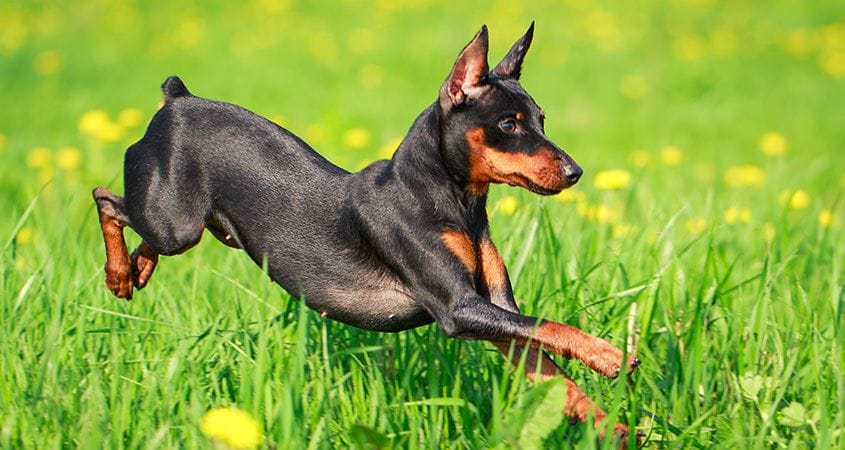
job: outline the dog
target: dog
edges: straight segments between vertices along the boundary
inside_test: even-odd
[[[151,120],[145,135],[125,152],[123,198],[99,186],[93,190],[106,249],[105,283],[115,296],[126,299],[147,285],[160,255],[178,255],[198,244],[205,228],[224,244],[245,251],[279,285],[322,315],[369,331],[397,332],[436,322],[446,337],[489,341],[517,364],[526,350],[526,370],[530,378],[564,377],[568,388],[564,413],[581,422],[591,417],[598,428],[606,416],[545,352],[579,360],[602,375],[610,377],[634,370],[641,362],[606,341],[561,323],[520,314],[506,268],[491,238],[486,207],[489,184],[504,183],[542,195],[552,195],[577,183],[583,170],[544,134],[544,112],[519,83],[523,60],[532,41],[534,23],[491,71],[487,63],[488,33],[485,25],[461,52],[436,98],[416,119],[391,159],[375,162],[354,174],[333,165],[291,132],[239,106],[193,96],[179,77],[169,77],[163,84],[164,103]],[[144,240],[130,256],[124,240],[123,227],[132,228]],[[628,428],[623,424],[614,424],[613,433],[627,443]]]

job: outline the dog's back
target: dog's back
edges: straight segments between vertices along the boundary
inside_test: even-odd
[[[165,103],[152,119],[145,135],[126,152],[124,169],[126,212],[132,226],[157,253],[168,255],[181,253],[198,242],[205,227],[217,230],[216,236],[228,237],[230,245],[242,247],[261,265],[267,259],[273,277],[287,288],[295,288],[298,282],[281,273],[273,273],[273,259],[314,264],[314,246],[327,241],[332,224],[326,220],[336,215],[343,199],[343,187],[349,173],[327,161],[303,141],[285,129],[239,106],[192,96],[177,78],[171,77],[164,84]]]

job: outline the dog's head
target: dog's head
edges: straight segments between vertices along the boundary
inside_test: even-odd
[[[504,183],[525,188],[533,192],[544,195],[554,194],[575,184],[582,174],[582,169],[565,153],[547,138],[544,131],[544,112],[518,82],[523,61],[532,40],[533,21],[526,34],[516,42],[501,62],[490,72],[487,61],[488,45],[487,27],[483,26],[476,36],[462,51],[440,91],[439,104],[442,114],[441,126],[444,140],[447,164],[466,181],[469,190],[479,195],[485,193],[490,183]]]

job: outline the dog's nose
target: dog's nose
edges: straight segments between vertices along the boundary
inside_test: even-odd
[[[573,163],[574,164],[566,164],[564,167],[564,174],[568,182],[573,186],[579,180],[583,173],[583,170],[578,165]]]

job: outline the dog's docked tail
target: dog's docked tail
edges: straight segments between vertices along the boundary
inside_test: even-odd
[[[177,97],[190,96],[192,95],[179,77],[175,76],[170,76],[162,83],[161,88],[164,96],[163,100],[165,103],[172,99]]]

